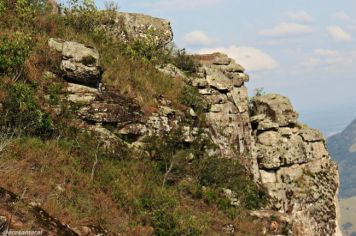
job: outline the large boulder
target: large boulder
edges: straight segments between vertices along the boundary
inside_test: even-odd
[[[100,83],[102,71],[100,66],[99,59],[99,53],[95,48],[78,43],[79,42],[65,41],[51,38],[48,43],[50,48],[56,50],[62,54],[62,59],[60,67],[62,73],[64,78],[71,82],[89,86],[96,87]]]
[[[113,21],[103,22],[103,27],[109,36],[112,36],[120,40],[128,41],[132,41],[144,39],[148,39],[153,41],[157,46],[162,47],[173,41],[173,34],[170,22],[166,20],[142,14],[134,13],[130,13],[118,12],[115,17]]]
[[[255,116],[253,119],[258,125],[258,130],[265,130],[278,127],[284,127],[296,124],[298,117],[298,113],[294,111],[294,110],[290,101],[288,98],[277,94],[268,94],[261,96],[257,96],[253,98],[253,112]]]
[[[338,224],[338,206],[337,197],[339,178],[336,164],[332,161],[325,145],[325,139],[319,131],[297,122],[298,115],[294,110],[288,98],[275,94],[269,94],[253,98],[253,111],[255,116],[251,118],[255,142],[256,156],[262,184],[270,196],[270,207],[289,216],[292,227],[293,235],[305,235],[309,236],[320,235],[341,235]]]

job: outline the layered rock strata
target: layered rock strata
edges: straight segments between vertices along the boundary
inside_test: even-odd
[[[99,55],[98,51],[94,48],[76,42],[68,41],[64,41],[60,39],[55,39],[51,38],[48,42],[49,47],[54,50],[58,51],[62,56],[62,60],[60,66],[62,72],[62,76],[68,80],[73,82],[90,86],[94,87],[98,86],[101,80],[101,69],[99,61]]]
[[[171,64],[159,69],[172,77],[180,77],[188,84],[197,88],[200,94],[210,105],[205,114],[208,126],[206,132],[219,149],[218,155],[223,158],[239,158],[253,176],[256,182],[264,186],[270,197],[269,211],[255,212],[254,216],[262,216],[278,214],[283,218],[283,225],[288,224],[288,234],[293,235],[339,235],[337,195],[339,181],[337,167],[331,160],[325,145],[325,140],[320,132],[298,122],[298,115],[287,98],[279,95],[273,94],[255,97],[250,101],[245,84],[250,78],[244,72],[244,68],[223,54],[217,53],[206,55],[196,55],[195,59],[200,65],[197,73],[190,77]],[[69,82],[65,89],[65,99],[72,104],[81,104],[76,111],[77,118],[88,129],[101,134],[103,139],[111,142],[121,136],[135,137],[133,144],[143,147],[141,142],[144,137],[170,131],[177,127],[184,116],[182,112],[172,109],[170,102],[162,98],[157,98],[161,105],[157,111],[144,119],[138,106],[132,101],[124,98],[113,91],[89,87],[100,81],[100,77],[93,76],[92,69],[99,69],[99,56],[95,50],[74,42],[66,42],[52,39],[49,43],[51,47],[62,53],[63,57],[61,64],[62,71]],[[185,126],[185,141],[191,142],[196,134],[196,127]],[[92,55],[95,60],[89,69],[83,61],[84,55]],[[73,63],[73,69],[68,74],[63,63]],[[191,115],[195,117],[195,112],[191,110]],[[68,46],[75,47],[69,51]],[[91,78],[92,83],[85,80]],[[82,77],[84,70],[87,74]]]
[[[291,230],[294,235],[341,235],[338,225],[338,211],[337,196],[339,181],[337,166],[331,159],[325,145],[325,139],[319,131],[297,122],[298,115],[294,110],[288,98],[275,94],[262,95],[253,99],[252,121],[253,133],[256,140],[256,156],[262,183],[268,192],[271,198],[270,209],[286,214],[289,218],[292,226]]]

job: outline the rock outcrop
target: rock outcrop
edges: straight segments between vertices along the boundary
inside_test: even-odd
[[[60,39],[53,39],[51,38],[48,43],[49,47],[61,53],[62,57],[60,68],[63,74],[61,75],[69,81],[77,83],[94,87],[98,86],[101,80],[101,68],[99,62],[99,55],[98,51],[94,48],[86,45],[75,42],[68,41],[64,41]]]
[[[338,226],[338,212],[337,195],[339,184],[339,178],[336,164],[332,161],[325,146],[325,140],[321,133],[302,124],[297,121],[298,115],[287,98],[276,94],[263,95],[253,98],[253,114],[251,118],[254,136],[256,140],[256,156],[262,183],[266,188],[271,198],[270,207],[279,212],[287,214],[290,219],[293,235],[341,235]]]
[[[337,195],[339,182],[338,171],[325,146],[325,140],[321,133],[298,122],[298,114],[294,110],[288,98],[279,95],[271,94],[255,97],[250,101],[245,83],[250,77],[244,73],[244,68],[222,53],[205,55],[197,55],[193,58],[200,63],[197,73],[191,76],[186,75],[176,67],[169,65],[159,70],[173,77],[180,77],[188,84],[197,88],[200,95],[209,105],[205,113],[207,126],[205,132],[219,149],[218,155],[223,158],[240,159],[257,182],[265,187],[270,197],[270,203],[265,211],[253,212],[254,216],[263,219],[277,215],[282,219],[275,223],[276,231],[283,235],[302,235],[308,236],[331,235],[339,236]],[[63,99],[70,103],[72,107],[77,107],[75,114],[80,126],[98,133],[110,144],[120,137],[130,137],[130,146],[143,148],[143,137],[169,132],[179,125],[185,114],[172,108],[171,103],[163,98],[157,98],[161,107],[145,119],[134,101],[124,98],[114,91],[90,87],[100,82],[100,74],[99,55],[96,50],[75,42],[67,42],[51,39],[49,43],[51,47],[62,53],[61,67],[64,78],[71,82],[65,88]],[[184,126],[185,141],[190,143],[198,132],[194,127]],[[128,22],[141,25],[139,18],[131,19],[132,15],[128,15]],[[167,32],[167,41],[162,37],[162,45],[172,39]],[[89,64],[83,59],[90,55],[93,59]],[[190,116],[195,117],[195,111],[190,108]],[[235,193],[225,190],[232,198]],[[167,24],[162,28],[166,29],[170,28]],[[142,32],[133,37],[141,37]]]
[[[144,40],[149,39],[153,43],[160,47],[164,46],[173,41],[173,34],[171,26],[169,21],[163,19],[157,18],[142,14],[134,13],[130,13],[118,12],[112,21],[103,22],[103,27],[108,35],[120,40],[127,41]]]
[[[231,158],[240,158],[243,164],[247,167],[258,183],[265,187],[270,197],[270,203],[265,211],[252,212],[252,215],[261,219],[272,218],[279,214],[283,220],[279,221],[276,231],[283,235],[319,236],[324,235],[341,235],[338,223],[339,213],[337,196],[339,184],[339,178],[336,164],[332,161],[325,145],[325,140],[321,133],[298,122],[298,114],[293,108],[288,98],[275,94],[270,94],[253,98],[250,105],[246,87],[244,83],[250,79],[243,68],[225,55],[218,53],[206,55],[199,55],[195,56],[201,65],[195,77],[187,77],[174,67],[168,66],[160,71],[172,76],[181,76],[185,81],[198,89],[203,98],[210,104],[210,108],[206,113],[206,119],[209,125],[210,135],[215,144],[220,148],[220,157]]]
[[[239,158],[248,168],[257,181],[258,177],[257,164],[256,160],[249,158],[254,141],[251,135],[251,127],[249,117],[248,91],[244,84],[249,80],[249,76],[244,73],[244,68],[233,60],[229,58],[224,54],[218,53],[213,54],[201,55],[196,55],[195,58],[200,64],[199,71],[195,77],[186,79],[186,82],[197,88],[200,94],[209,104],[209,109],[206,113],[206,119],[210,127],[210,134],[213,141],[218,146],[220,151],[219,155],[223,157],[232,159]]]

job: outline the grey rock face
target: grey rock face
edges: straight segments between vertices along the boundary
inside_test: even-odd
[[[257,128],[260,130],[264,130],[272,128],[279,127],[287,126],[291,124],[296,124],[298,118],[298,114],[294,111],[292,106],[288,98],[275,94],[269,94],[267,95],[254,97],[253,101],[254,107],[253,113],[257,116],[261,114],[260,119],[258,122],[259,127]]]
[[[255,116],[251,119],[253,123],[254,131],[256,155],[262,183],[266,188],[271,198],[270,207],[289,216],[292,229],[293,235],[341,235],[338,225],[338,210],[337,197],[339,178],[336,164],[332,161],[325,146],[325,139],[319,131],[310,128],[297,122],[298,115],[294,110],[289,100],[285,97],[275,94],[271,94],[253,98],[254,112]]]
[[[248,167],[257,182],[259,175],[256,159],[248,158],[249,154],[252,150],[254,140],[251,135],[251,130],[249,114],[248,93],[244,83],[249,80],[249,76],[244,73],[244,68],[236,63],[235,61],[223,54],[219,53],[213,53],[215,54],[195,55],[195,59],[199,62],[200,66],[198,71],[194,77],[190,77],[182,76],[182,79],[187,83],[197,88],[200,94],[209,104],[210,109],[206,112],[206,120],[209,125],[208,132],[213,141],[218,147],[218,155],[231,159],[240,158],[247,159],[243,161]]]
[[[243,83],[249,79],[247,75],[243,73],[244,69],[233,60],[225,55],[220,53],[201,55],[195,56],[201,65],[200,72],[201,78],[192,78],[190,83],[199,89],[199,93],[210,103],[210,109],[206,114],[207,120],[211,126],[214,142],[219,146],[221,154],[228,158],[236,158],[237,155],[244,153],[249,146],[251,140],[248,138],[250,130],[249,122],[247,90]],[[235,82],[233,78],[241,78],[240,84]]]
[[[99,62],[99,55],[98,51],[94,48],[75,42],[65,41],[58,39],[50,39],[48,43],[49,47],[61,53],[62,55],[62,59],[60,67],[63,74],[63,77],[69,81],[77,83],[84,85],[96,87],[100,83],[101,77],[101,70]]]

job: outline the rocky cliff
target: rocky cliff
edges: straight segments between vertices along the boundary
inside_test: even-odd
[[[195,58],[200,65],[196,74],[188,76],[174,66],[169,65],[160,69],[163,73],[175,76],[179,75],[184,82],[197,88],[200,95],[209,103],[209,109],[205,112],[206,120],[209,125],[206,131],[218,148],[220,158],[240,158],[253,176],[256,182],[261,183],[266,189],[270,197],[270,202],[267,210],[272,210],[266,215],[266,211],[252,213],[261,217],[271,217],[278,212],[284,215],[284,219],[290,227],[289,232],[293,235],[339,235],[337,194],[339,185],[338,171],[325,146],[325,140],[321,133],[302,124],[297,121],[298,115],[294,110],[288,98],[279,95],[273,94],[249,98],[245,82],[249,81],[249,76],[244,73],[244,68],[225,55],[218,53],[207,55],[196,55]],[[100,132],[107,140],[109,136],[115,139],[115,132],[124,135],[136,136],[136,140],[131,146],[142,146],[141,140],[146,136],[163,132],[170,132],[179,122],[180,112],[169,107],[169,102],[163,102],[158,112],[153,114],[144,121],[138,119],[140,113],[137,109],[126,107],[125,103],[119,95],[113,95],[105,91],[97,90],[86,86],[99,84],[100,73],[98,61],[99,57],[97,51],[74,42],[65,42],[51,39],[49,43],[51,47],[62,53],[61,69],[65,78],[78,84],[68,84],[66,91],[70,94],[68,98],[70,102],[87,104],[78,111],[78,118],[93,130]],[[141,15],[125,14],[126,20],[131,22],[130,29],[134,29],[132,22],[140,21]],[[102,124],[113,124],[117,127],[117,131],[109,131]],[[187,140],[194,131],[194,127],[187,126]],[[85,64],[83,58],[94,57],[91,65]],[[166,32],[171,32],[169,24],[162,20],[161,26],[165,24]],[[146,27],[147,29],[161,22],[156,19],[152,19],[152,24]],[[160,41],[165,42],[171,37],[166,33]],[[145,24],[151,18],[145,17]],[[143,36],[141,31],[138,35]]]
[[[250,80],[244,68],[226,55],[219,53],[204,55],[194,55],[189,58],[197,65],[192,74],[188,73],[170,63],[164,63],[155,67],[168,78],[175,80],[196,92],[193,99],[198,99],[199,105],[186,103],[183,108],[161,94],[154,98],[158,107],[149,113],[144,112],[136,100],[123,94],[102,79],[106,68],[102,65],[100,50],[78,41],[51,38],[46,42],[51,53],[57,55],[59,59],[53,69],[48,69],[40,75],[46,81],[54,81],[60,85],[55,94],[45,87],[41,93],[45,109],[50,111],[54,118],[66,117],[66,122],[71,126],[92,134],[85,139],[98,139],[107,153],[115,160],[128,148],[135,156],[130,159],[146,162],[141,157],[159,156],[158,150],[150,149],[149,138],[164,142],[164,138],[173,139],[173,147],[164,147],[160,152],[171,152],[172,158],[181,155],[189,168],[199,155],[198,151],[220,160],[238,160],[256,185],[264,189],[268,195],[268,204],[261,209],[249,211],[247,216],[257,220],[250,228],[258,228],[257,235],[285,235],[308,236],[341,235],[338,224],[339,212],[337,197],[339,185],[339,179],[337,167],[330,157],[325,145],[325,140],[320,132],[298,122],[298,114],[293,108],[288,98],[275,94],[270,94],[249,98],[245,84]],[[124,44],[130,41],[141,41],[147,39],[155,45],[155,49],[162,48],[172,41],[173,34],[168,21],[139,14],[117,13],[112,21],[99,26],[107,36]],[[166,182],[175,182],[168,177],[173,170],[174,158],[169,164],[165,163],[163,182],[155,203],[147,194],[141,194],[138,201],[134,195],[134,206],[139,207],[140,211],[148,210],[151,212],[143,216],[141,231],[130,231],[132,235],[152,235],[154,231],[159,235],[157,228],[162,227],[170,228],[176,222],[161,209],[156,209],[157,205],[163,205],[168,209],[176,203],[161,199]],[[45,214],[43,209],[32,207],[37,218],[48,223],[38,225],[54,235],[63,229],[63,235],[93,235],[95,230],[88,227],[72,228]],[[220,197],[228,198],[229,202],[219,202],[220,206],[239,207],[242,203],[237,193],[230,184],[229,188],[224,187],[221,194],[217,197],[210,192],[208,202]],[[103,176],[104,187],[93,190],[93,193],[108,194],[112,183],[118,192],[125,183],[111,180],[120,174]],[[74,181],[68,179],[55,187],[56,196],[65,195],[65,190],[61,184],[69,189],[79,184],[78,176],[73,175]],[[218,231],[228,235],[237,235],[240,229],[233,224],[223,225],[216,223],[220,227]],[[131,197],[113,191],[109,196],[125,207],[124,199]],[[3,195],[9,195],[12,200],[5,200],[7,210],[12,201],[22,201],[24,197],[19,197],[5,189]],[[98,158],[97,149],[89,180],[82,185],[93,182]],[[145,171],[139,171],[143,176],[133,178],[131,173],[122,174],[128,179],[146,179]],[[202,140],[212,145],[199,146],[203,150],[193,150],[194,145]],[[67,165],[70,159],[63,158],[64,154],[57,150],[62,166]],[[71,196],[67,203],[74,207],[81,202]],[[183,235],[200,235],[188,227]],[[168,135],[179,132],[181,140],[176,140]],[[76,143],[69,145],[70,149],[81,148],[76,138]],[[38,164],[30,162],[29,171],[36,170]],[[207,188],[203,185],[195,195],[202,195]],[[4,169],[11,176],[19,177],[15,171]],[[186,184],[192,181],[189,176],[181,182]],[[105,207],[116,205],[106,200]],[[11,225],[7,220],[6,216],[2,225]],[[19,189],[9,182],[8,188]],[[247,185],[240,188],[253,192]],[[209,180],[215,185],[217,181],[209,176]],[[47,170],[43,167],[36,176]],[[177,154],[173,149],[181,148]],[[183,152],[184,148],[188,149],[189,153]],[[151,223],[156,229],[148,227]],[[200,208],[206,208],[200,202]],[[115,218],[108,222],[117,222]],[[118,208],[110,207],[107,211]],[[129,165],[125,164],[124,172]],[[155,210],[157,215],[151,216]],[[85,234],[81,230],[90,231]],[[220,176],[226,173],[216,173]],[[17,155],[24,155],[22,151]]]
[[[271,217],[278,212],[283,214],[285,221],[289,223],[291,235],[340,235],[338,227],[338,213],[337,194],[339,183],[337,167],[331,159],[325,146],[325,140],[321,133],[302,124],[297,121],[298,115],[294,110],[288,98],[274,94],[265,95],[252,98],[250,103],[245,84],[250,78],[244,72],[244,68],[225,55],[217,53],[209,55],[196,55],[201,66],[195,76],[187,76],[171,65],[162,69],[163,72],[175,76],[180,75],[185,82],[197,88],[202,97],[208,102],[209,108],[206,112],[206,119],[209,126],[206,131],[218,147],[219,155],[223,158],[240,158],[257,181],[265,187],[271,199],[267,209],[271,212],[256,212],[252,214],[262,217]],[[125,102],[121,100],[119,96],[110,97],[108,92],[88,87],[86,80],[81,80],[81,75],[85,74],[92,75],[92,69],[81,70],[86,67],[76,64],[68,75],[69,82],[73,78],[82,85],[68,83],[66,90],[69,94],[68,98],[70,102],[87,104],[78,111],[78,117],[88,126],[93,126],[92,130],[102,133],[115,139],[115,135],[105,128],[102,124],[114,123],[119,134],[136,136],[138,140],[142,140],[144,136],[166,132],[170,132],[179,121],[179,111],[169,108],[169,102],[164,101],[158,112],[153,114],[144,121],[137,123],[140,111],[134,109],[125,108]],[[63,42],[63,53],[62,70],[65,75],[69,67],[65,67],[68,58],[83,58],[86,51],[85,46],[70,42]],[[194,132],[194,127],[187,126],[188,136]],[[135,141],[132,145],[140,146],[140,141]],[[50,40],[50,45],[55,48],[54,40]],[[97,59],[96,51],[92,49],[94,54]],[[131,124],[125,126],[126,121]],[[58,41],[55,45],[61,45]],[[75,63],[81,63],[79,59]]]

